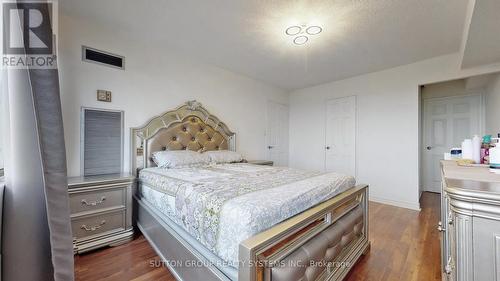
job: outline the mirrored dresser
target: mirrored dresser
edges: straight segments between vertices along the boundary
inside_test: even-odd
[[[491,173],[487,166],[459,166],[455,161],[441,161],[442,170],[441,219],[437,228],[442,234],[442,258],[443,280],[461,280],[465,281],[500,280],[500,175]]]
[[[105,175],[85,177],[76,177],[68,179],[68,185],[70,209],[71,213],[71,225],[73,234],[74,252],[81,253],[106,246],[115,246],[129,241],[133,239],[132,215],[132,189],[135,179],[132,175],[124,174],[114,174],[112,175]]]

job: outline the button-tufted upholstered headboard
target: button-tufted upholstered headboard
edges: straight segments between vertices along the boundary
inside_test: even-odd
[[[162,129],[148,141],[148,151],[151,153],[155,151],[166,150],[190,150],[204,152],[202,151],[218,150],[223,149],[228,150],[229,148],[227,138],[196,116],[187,116],[179,123],[173,124],[171,127]]]
[[[132,171],[136,171],[137,168],[150,167],[155,166],[151,160],[151,156],[153,152],[164,150],[188,150],[199,151],[222,150],[235,150],[235,134],[222,122],[218,118],[210,114],[198,101],[190,101],[176,109],[153,118],[143,126],[131,129],[132,161],[133,162]],[[147,164],[145,165],[137,164],[138,161]]]

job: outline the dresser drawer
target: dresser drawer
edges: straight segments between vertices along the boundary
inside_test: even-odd
[[[103,233],[114,230],[125,230],[125,223],[126,215],[125,210],[116,211],[107,213],[102,213],[94,215],[77,218],[73,218],[71,223],[72,225],[73,237],[78,239]]]
[[[125,206],[126,202],[127,190],[127,185],[123,185],[117,187],[104,189],[102,188],[96,190],[88,191],[81,191],[73,193],[70,193],[70,206],[71,214],[75,214],[81,212],[92,211],[106,208],[115,207]]]

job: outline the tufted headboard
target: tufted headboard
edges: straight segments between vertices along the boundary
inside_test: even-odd
[[[200,151],[223,150],[235,150],[235,134],[222,122],[218,118],[210,114],[198,101],[190,101],[174,110],[168,111],[151,119],[143,126],[131,129],[132,163],[132,171],[142,168],[152,167],[156,164],[150,160],[153,152],[164,150],[187,150]]]

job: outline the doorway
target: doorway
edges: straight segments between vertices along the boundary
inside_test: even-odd
[[[267,160],[273,161],[275,166],[288,166],[288,149],[289,113],[289,109],[287,105],[268,100],[267,111],[267,130],[266,134],[267,138]]]
[[[326,102],[325,155],[325,171],[332,172],[336,172],[348,175],[355,176],[356,174],[356,96],[333,99]]]
[[[423,184],[423,191],[427,191],[441,193],[441,175],[440,162],[444,157],[444,152],[449,152],[452,147],[460,147],[463,140],[471,137],[476,134],[482,136],[483,132],[482,125],[483,113],[481,93],[472,95],[456,96],[423,99],[422,107],[423,113],[423,133],[422,154],[423,168],[422,172]]]

